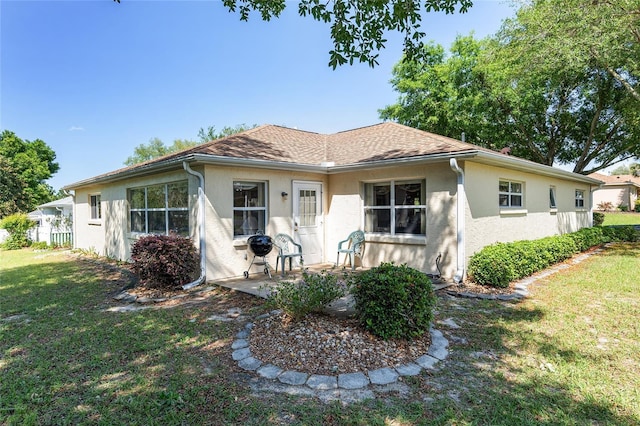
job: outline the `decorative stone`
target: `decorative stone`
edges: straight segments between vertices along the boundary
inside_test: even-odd
[[[250,335],[249,330],[245,329],[242,330],[236,334],[236,338],[239,339],[245,339]]]
[[[252,323],[248,323],[245,325],[245,329],[249,330],[250,331],[254,326],[254,324]]]
[[[448,349],[447,351],[448,341],[439,330],[431,329],[431,345],[427,354],[439,360],[444,360],[448,355]]]
[[[381,385],[392,383],[397,381],[399,375],[394,369],[390,368],[379,368],[381,369],[372,370],[368,371],[368,375],[372,384]]]
[[[369,379],[364,374],[360,372],[352,373],[340,374],[338,377],[338,387],[345,389],[358,389],[363,388],[370,383]]]
[[[248,341],[244,339],[239,339],[235,341],[234,341],[231,346],[233,350],[244,348],[248,347],[249,345]]]
[[[401,366],[396,366],[395,369],[400,376],[414,376],[419,374],[422,369],[423,368],[419,365],[415,363],[407,363],[409,364],[399,365]]]
[[[429,355],[424,355],[416,359],[416,363],[423,368],[428,369],[434,369],[435,364],[439,361],[439,360]]]
[[[257,369],[257,374],[264,378],[270,379],[274,379],[280,375],[281,374],[283,370],[279,367],[275,366],[271,364],[266,364],[268,365],[264,365]]]
[[[115,296],[114,297],[115,300],[121,301],[127,303],[131,303],[136,301],[137,297],[125,291],[124,291],[122,292],[121,292]]]
[[[308,376],[306,373],[303,373],[289,370],[284,372],[278,376],[278,380],[283,383],[291,385],[302,385],[306,383]]]
[[[317,375],[311,375],[308,379],[306,383],[310,388],[318,390],[324,390],[335,389],[338,387],[337,380],[337,376]]]
[[[263,363],[259,360],[253,357],[246,357],[248,358],[241,359],[238,364],[239,367],[244,369],[247,370],[254,371],[258,369],[262,364]]]
[[[251,353],[249,348],[244,348],[233,351],[232,356],[233,360],[238,361],[240,360],[251,356]]]

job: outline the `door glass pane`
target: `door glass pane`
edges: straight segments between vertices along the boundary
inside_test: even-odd
[[[299,190],[299,204],[298,208],[299,216],[299,226],[316,226],[316,219],[317,199],[315,190]]]

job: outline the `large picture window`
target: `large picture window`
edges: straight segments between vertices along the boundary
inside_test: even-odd
[[[235,181],[233,184],[233,212],[234,236],[247,236],[256,234],[259,231],[265,232],[266,224],[266,193],[265,189],[266,185],[264,182],[255,182]]]
[[[189,236],[188,197],[188,181],[179,182],[129,189],[128,196],[130,216],[130,229],[131,233],[162,234],[167,235],[173,233],[185,236]]]
[[[384,233],[394,235],[406,234],[415,235],[426,235],[426,186],[424,180],[413,180],[411,181],[395,181],[365,184],[365,232]]]
[[[500,180],[499,183],[499,206],[503,208],[508,207],[523,207],[523,184],[519,182],[505,181]]]

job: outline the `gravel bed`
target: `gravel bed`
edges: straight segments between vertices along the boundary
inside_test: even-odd
[[[321,314],[311,314],[297,322],[288,321],[287,317],[281,314],[267,317],[255,322],[249,338],[249,344],[253,355],[264,363],[269,363],[286,370],[293,370],[311,374],[330,375],[358,372],[364,372],[385,367],[393,367],[411,362],[428,352],[430,339],[428,331],[423,337],[410,341],[397,339],[383,340],[359,327],[357,320],[350,318],[342,318]]]

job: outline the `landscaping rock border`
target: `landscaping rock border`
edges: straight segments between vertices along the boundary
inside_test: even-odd
[[[427,354],[422,355],[413,362],[393,367],[386,367],[364,372],[355,372],[336,375],[320,375],[290,370],[286,370],[271,364],[266,364],[259,360],[259,354],[252,354],[249,345],[249,339],[254,323],[248,322],[237,335],[231,346],[233,351],[231,355],[241,369],[254,373],[263,378],[268,379],[292,386],[303,386],[313,390],[323,391],[340,389],[347,390],[359,390],[364,389],[371,385],[387,385],[395,383],[402,377],[418,375],[424,369],[434,369],[437,363],[446,359],[449,353],[448,347],[449,342],[439,330],[430,328],[431,344]],[[272,311],[269,315],[278,315],[282,311]]]

